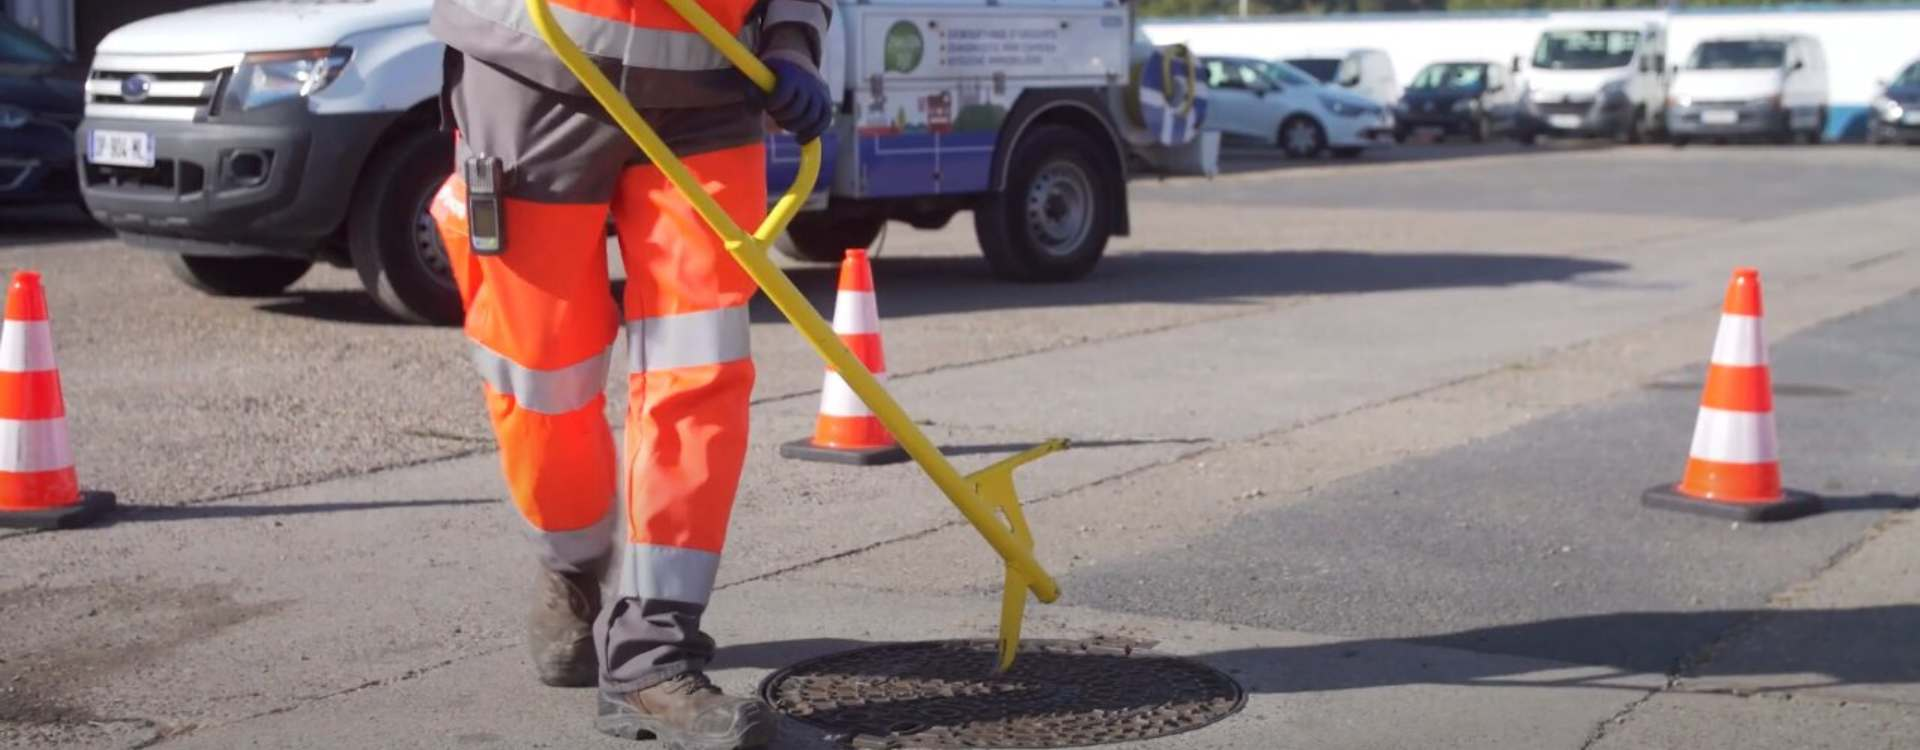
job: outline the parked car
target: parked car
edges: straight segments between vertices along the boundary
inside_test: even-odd
[[[1610,137],[1623,142],[1639,142],[1662,123],[1666,91],[1666,54],[1665,11],[1649,13],[1553,13],[1538,39],[1526,77],[1527,126],[1515,136],[1526,143],[1538,136]]]
[[[1386,106],[1344,90],[1322,85],[1306,72],[1285,63],[1247,58],[1212,57],[1202,59],[1210,90],[1207,125],[1231,138],[1278,146],[1291,158],[1312,158],[1326,151],[1337,157],[1352,158],[1371,148],[1392,145],[1393,119]]]
[[[74,163],[75,153],[74,133],[84,107],[84,69],[70,62],[65,55],[33,33],[0,14],[0,205],[78,202]]]
[[[1413,134],[1463,135],[1478,143],[1498,135],[1514,132],[1520,125],[1519,92],[1506,65],[1484,61],[1434,62],[1423,68],[1408,85],[1395,110],[1395,140],[1403,141]]]
[[[1287,63],[1312,75],[1324,84],[1341,87],[1377,102],[1390,103],[1400,100],[1402,89],[1390,57],[1384,50],[1365,48],[1355,49],[1312,52],[1284,59]]]
[[[1920,59],[1909,64],[1892,80],[1884,84],[1882,93],[1873,101],[1869,138],[1873,143],[1920,142]]]
[[[1685,65],[1675,71],[1667,102],[1667,127],[1675,146],[1697,138],[1766,137],[1781,143],[1798,138],[1809,143],[1818,142],[1826,127],[1828,88],[1825,54],[1817,38],[1797,34],[1730,36],[1699,41]]]

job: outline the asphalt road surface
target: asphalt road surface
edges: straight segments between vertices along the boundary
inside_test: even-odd
[[[1252,695],[1239,716],[1155,747],[1906,747],[1920,732],[1920,525],[1911,523],[1920,420],[1920,152],[1862,148],[1428,148],[1350,163],[1286,164],[1244,157],[1221,179],[1136,182],[1134,228],[1090,278],[1072,285],[1007,285],[988,278],[964,216],[942,232],[890,231],[875,268],[893,390],[959,464],[975,467],[1045,436],[1069,436],[1082,446],[1020,471],[1041,560],[1061,578],[1062,602],[1030,610],[1035,635],[1139,637],[1231,670]],[[130,507],[102,529],[0,536],[0,744],[85,747],[608,747],[588,729],[589,694],[533,688],[517,638],[530,564],[502,503],[496,460],[459,331],[391,324],[361,295],[350,271],[321,268],[279,298],[214,300],[182,287],[151,257],[74,223],[0,214],[0,267],[44,272],[82,483],[116,491]],[[755,308],[756,434],[710,628],[725,646],[715,675],[735,690],[798,658],[864,642],[990,636],[999,580],[992,555],[910,465],[859,470],[780,460],[775,447],[808,432],[822,366],[768,306]],[[1641,489],[1678,478],[1724,283],[1740,264],[1763,271],[1787,483],[1832,496],[1839,510],[1786,525],[1741,526],[1640,508]],[[833,268],[795,265],[791,273],[817,304],[831,304]],[[815,747],[820,734],[794,724],[782,746]],[[618,376],[608,383],[613,417],[625,406]]]

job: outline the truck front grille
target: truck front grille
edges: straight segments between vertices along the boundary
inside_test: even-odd
[[[92,117],[186,121],[201,119],[213,111],[226,81],[238,59],[238,55],[141,56],[122,55],[99,55],[87,82],[87,116]]]

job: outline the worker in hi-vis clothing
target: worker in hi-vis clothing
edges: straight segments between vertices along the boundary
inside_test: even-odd
[[[456,169],[431,206],[465,306],[465,330],[481,377],[512,501],[526,522],[542,568],[528,631],[536,673],[549,686],[599,686],[597,729],[610,734],[692,748],[759,747],[772,739],[776,720],[765,702],[723,694],[702,674],[716,646],[700,626],[713,586],[748,442],[749,398],[755,372],[749,356],[749,299],[758,291],[718,238],[541,41],[522,0],[435,0],[429,30],[449,45],[443,106],[456,134]],[[778,79],[773,93],[764,95],[662,0],[551,0],[559,24],[616,84],[739,225],[756,226],[768,210],[763,140],[766,116],[804,142],[816,139],[832,120],[831,96],[817,69],[831,9],[826,0],[698,0],[709,13],[756,51]],[[624,307],[629,396],[623,455],[618,461],[602,398],[622,312]],[[603,236],[611,212],[628,278],[620,308],[610,291]],[[625,514],[612,507],[624,479]],[[603,603],[602,576],[613,590]]]

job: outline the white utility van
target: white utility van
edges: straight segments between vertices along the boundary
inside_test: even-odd
[[[1666,27],[1664,14],[1607,13],[1593,14],[1566,13],[1550,16],[1526,68],[1526,123],[1516,136],[1526,142],[1539,135],[1608,136],[1624,142],[1639,142],[1663,123],[1666,82]]]
[[[1321,50],[1285,57],[1284,61],[1311,74],[1327,85],[1340,87],[1384,105],[1391,105],[1401,99],[1402,89],[1390,56],[1384,50],[1367,48],[1340,50]]]
[[[380,306],[400,318],[445,323],[459,320],[460,306],[447,259],[426,208],[452,167],[451,136],[440,129],[438,104],[444,47],[426,32],[432,0],[265,0],[204,7],[141,20],[110,33],[98,47],[78,138],[83,196],[93,216],[134,246],[161,250],[183,282],[215,295],[264,295],[282,292],[318,262],[353,267]],[[780,246],[788,255],[825,262],[872,241],[890,219],[932,229],[969,210],[986,260],[998,276],[1037,281],[1074,279],[1093,269],[1111,236],[1127,234],[1127,147],[1117,107],[1127,84],[1132,6],[1101,0],[840,0],[822,54],[841,114],[824,139],[826,157],[817,191]],[[789,136],[768,136],[769,194],[779,195],[797,170],[798,150]]]
[[[1715,37],[1698,42],[1684,64],[1676,67],[1668,97],[1667,128],[1676,145],[1698,138],[1766,137],[1782,143],[1797,139],[1810,143],[1819,141],[1826,127],[1828,84],[1824,50],[1817,39],[1796,33]]]

